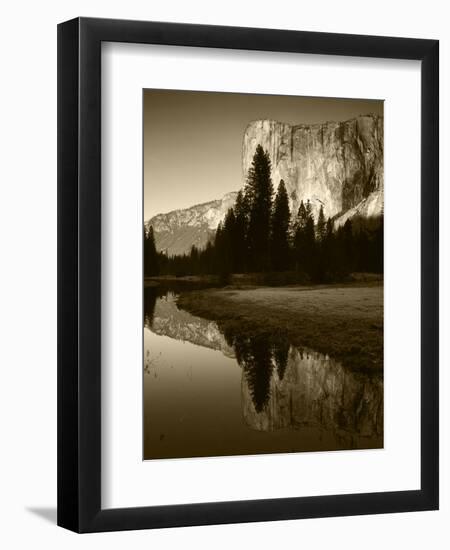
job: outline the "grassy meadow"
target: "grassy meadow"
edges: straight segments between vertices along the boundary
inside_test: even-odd
[[[242,330],[248,334],[269,333],[287,336],[292,344],[307,347],[319,352],[328,354],[352,369],[363,371],[381,372],[383,368],[383,285],[381,281],[328,285],[276,287],[264,287],[208,289],[181,293],[177,305],[195,315],[217,321],[223,330]]]

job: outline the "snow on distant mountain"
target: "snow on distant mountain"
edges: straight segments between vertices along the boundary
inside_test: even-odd
[[[146,222],[147,226],[153,225],[157,250],[162,251],[169,255],[181,254],[189,251],[193,244],[202,249],[213,236],[218,225],[224,218],[228,209],[234,205],[238,192],[229,192],[221,199],[200,204],[184,209],[175,210],[165,214],[158,214]]]

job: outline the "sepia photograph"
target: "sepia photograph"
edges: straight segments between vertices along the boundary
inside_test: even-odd
[[[283,96],[195,91],[143,89],[143,460],[384,448],[383,310],[384,204],[384,101],[367,99]]]
[[[44,377],[51,349],[43,354],[42,368],[27,369],[37,380],[25,384],[19,367],[18,389],[31,388],[24,401],[42,410],[42,389],[57,390],[57,410],[30,432],[30,415],[16,396],[6,410],[23,412],[23,429],[13,428],[14,441],[27,445],[12,454],[29,459],[30,438],[16,435],[34,433],[38,448],[54,450],[57,435],[57,507],[51,512],[30,502],[24,509],[29,516],[50,516],[63,529],[80,533],[136,532],[140,538],[180,528],[179,544],[186,548],[186,527],[196,527],[192,545],[198,550],[200,537],[219,524],[222,548],[255,544],[259,533],[269,549],[287,539],[299,540],[300,519],[317,547],[333,545],[340,537],[355,548],[369,537],[374,549],[388,545],[397,530],[418,548],[443,536],[446,516],[440,513],[440,417],[449,400],[440,400],[440,322],[445,301],[440,274],[448,258],[440,256],[444,204],[439,189],[443,157],[440,153],[440,63],[444,25],[422,34],[425,12],[415,21],[387,5],[368,14],[331,5],[317,8],[320,18],[291,6],[273,29],[273,17],[239,3],[239,14],[214,17],[181,4],[175,16],[155,19],[78,17],[57,23],[57,98],[35,85],[39,101],[28,101],[29,87],[13,86],[13,93],[45,124],[17,125],[17,109],[10,109],[20,160],[12,163],[11,181],[31,165],[31,175],[47,156],[41,145],[57,146],[57,199],[43,201],[58,208],[56,236],[53,216],[32,216],[46,181],[53,196],[52,179],[20,178],[31,182],[29,194],[19,184],[19,210],[31,196],[31,215],[12,216],[26,235],[25,246],[10,244],[19,265],[9,261],[23,295],[25,278],[39,279],[29,292],[45,298],[36,310],[45,320],[32,326],[33,353],[51,333],[57,336],[57,381]],[[30,249],[29,220],[48,220],[51,236]],[[38,453],[39,472],[49,473],[48,503],[55,502],[54,460]],[[40,267],[55,266],[40,245],[57,237],[57,283]],[[24,163],[24,132],[30,125],[44,138],[31,141],[34,160]],[[10,318],[17,318],[21,336],[12,348],[13,360],[24,340],[23,311],[13,299]],[[334,521],[319,543],[311,519]],[[39,491],[45,478],[33,468],[28,485]],[[46,284],[57,300],[57,321],[45,291]],[[58,119],[56,127],[47,123],[46,103]],[[361,516],[354,534],[349,538],[348,520]],[[242,524],[235,542],[226,535],[237,522]],[[14,525],[27,527],[29,518],[17,513]],[[56,155],[50,153],[44,173],[51,174]],[[383,530],[369,526],[382,514]],[[16,502],[17,487],[11,484],[11,502]],[[54,76],[55,56],[47,55]]]

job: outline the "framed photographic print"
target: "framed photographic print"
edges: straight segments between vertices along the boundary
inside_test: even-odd
[[[78,532],[86,532],[426,510],[438,508],[438,41],[147,22],[78,18],[58,26],[58,524]]]

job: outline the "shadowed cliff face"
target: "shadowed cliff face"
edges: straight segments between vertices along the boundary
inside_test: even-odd
[[[383,118],[375,115],[367,115],[343,122],[329,122],[322,124],[292,126],[287,124],[269,120],[260,120],[249,123],[245,132],[243,142],[243,173],[245,177],[251,164],[257,145],[261,144],[269,153],[272,164],[272,179],[275,190],[282,178],[285,183],[289,195],[292,212],[296,212],[301,201],[311,200],[316,215],[322,203],[325,215],[331,217],[344,213],[352,209],[351,215],[374,216],[382,213],[383,203]],[[342,223],[338,216],[337,224]]]

